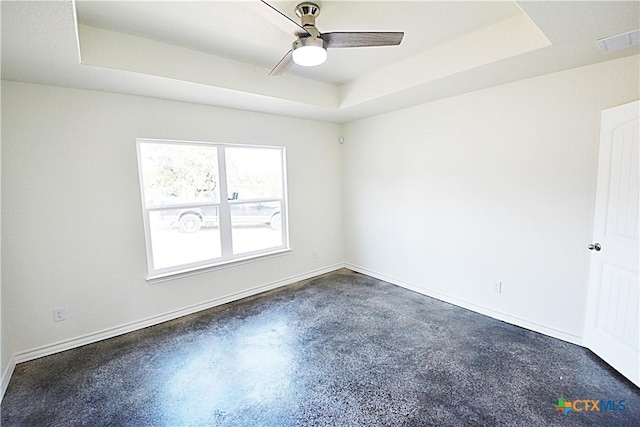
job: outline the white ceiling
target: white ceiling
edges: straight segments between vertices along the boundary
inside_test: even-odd
[[[486,87],[638,53],[638,47],[607,55],[598,51],[595,40],[640,28],[640,2],[457,1],[320,1],[321,12],[316,24],[321,31],[405,31],[405,38],[399,47],[331,49],[326,63],[316,68],[292,67],[284,76],[270,77],[266,74],[289,49],[293,37],[272,24],[266,15],[274,13],[258,1],[78,1],[76,10],[70,1],[24,2],[2,1],[2,79],[126,93],[339,122],[351,120]],[[294,11],[297,1],[271,1],[271,5],[297,21]]]

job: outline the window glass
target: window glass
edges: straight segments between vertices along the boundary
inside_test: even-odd
[[[227,191],[230,198],[240,200],[266,199],[278,199],[282,197],[282,154],[280,149],[262,148],[235,148],[226,148]]]
[[[153,255],[153,270],[160,270],[178,266],[184,266],[221,257],[221,244],[220,231],[218,224],[217,206],[205,206],[197,208],[171,209],[151,212],[149,217],[150,233]]]
[[[146,143],[140,145],[140,159],[143,177],[145,203],[147,208],[170,205],[208,202],[215,203],[219,202],[218,187],[219,183],[218,172],[217,147],[197,145],[179,145],[163,143]]]
[[[280,247],[282,244],[282,231],[281,233],[282,222],[281,204],[278,202],[259,202],[257,203],[240,203],[231,205],[231,219],[232,225],[233,247],[234,254],[239,254],[251,252],[274,247]]]

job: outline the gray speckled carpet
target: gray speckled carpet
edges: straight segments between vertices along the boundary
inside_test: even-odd
[[[640,391],[586,349],[510,325],[347,270],[340,271],[101,342],[18,365],[2,403],[2,426],[272,426],[305,425],[354,426],[364,425],[557,426],[640,426]],[[617,410],[581,411],[558,412],[554,407],[560,399],[616,400]],[[624,411],[617,403],[624,399]]]

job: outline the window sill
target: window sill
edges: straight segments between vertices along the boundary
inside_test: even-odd
[[[154,284],[186,277],[205,273],[231,267],[247,264],[266,259],[274,258],[286,255],[288,255],[291,251],[291,248],[281,249],[260,255],[254,255],[244,258],[239,258],[214,264],[195,267],[188,269],[148,276],[145,280],[150,284]]]

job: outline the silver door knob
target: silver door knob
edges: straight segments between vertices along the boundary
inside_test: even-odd
[[[595,244],[590,244],[588,245],[588,249],[591,250],[600,251],[601,249],[601,245],[598,243],[593,243]]]

